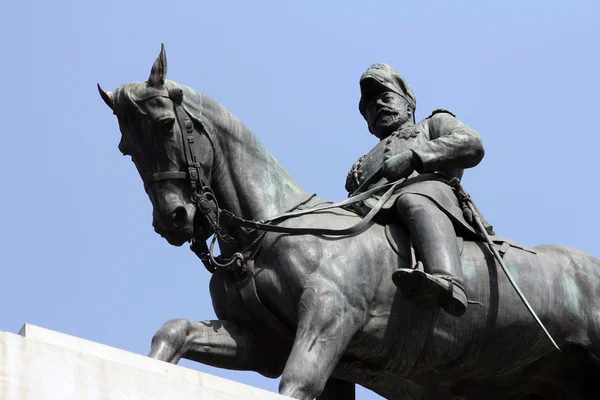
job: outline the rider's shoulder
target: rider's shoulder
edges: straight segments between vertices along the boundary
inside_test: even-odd
[[[419,123],[425,130],[438,130],[446,128],[449,126],[452,126],[458,122],[455,114],[448,110],[440,108],[433,110],[430,115]]]
[[[455,118],[456,118],[456,115],[450,111],[446,109],[440,108],[433,110],[432,113],[425,119],[430,119],[437,116],[438,117],[448,116],[449,115]]]

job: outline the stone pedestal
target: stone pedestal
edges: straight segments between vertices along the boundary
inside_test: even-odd
[[[154,400],[159,399],[196,400],[282,400],[290,398],[215,376],[159,361],[97,343],[31,325],[26,323],[19,334],[0,332],[0,400]]]

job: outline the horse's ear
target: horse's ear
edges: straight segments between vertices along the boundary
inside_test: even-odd
[[[106,104],[112,109],[114,109],[114,98],[113,93],[109,91],[105,91],[105,90],[101,88],[100,84],[97,84],[98,90],[100,94],[100,95]]]
[[[148,86],[158,88],[162,88],[166,80],[167,70],[167,60],[166,55],[165,48],[164,44],[161,44],[161,51],[159,55],[155,61],[152,67],[150,75],[147,82]]]

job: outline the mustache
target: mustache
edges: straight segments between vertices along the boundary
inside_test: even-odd
[[[378,109],[376,115],[378,116],[381,114],[394,114],[398,113],[398,110],[393,109],[384,107],[385,108],[382,108]]]

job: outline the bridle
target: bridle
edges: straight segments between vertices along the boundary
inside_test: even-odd
[[[196,203],[201,199],[202,188],[209,187],[209,183],[199,163],[198,158],[194,152],[193,145],[195,141],[194,134],[194,125],[189,115],[182,106],[183,92],[180,88],[165,88],[163,89],[154,89],[149,91],[143,96],[136,100],[143,101],[158,97],[168,98],[173,102],[176,116],[176,122],[178,124],[184,150],[184,155],[186,167],[186,171],[166,171],[153,173],[145,184],[147,187],[157,182],[168,180],[188,180],[190,185],[191,200]],[[213,142],[203,126],[199,133],[206,135],[214,151],[215,147]]]
[[[181,141],[184,151],[185,171],[162,171],[153,173],[143,182],[147,190],[153,183],[169,180],[184,180],[189,182],[190,197],[197,210],[206,220],[213,231],[221,238],[230,239],[222,234],[219,220],[220,212],[216,197],[210,186],[209,181],[205,175],[193,146],[195,142],[193,122],[188,113],[182,106],[183,98],[183,91],[179,88],[165,88],[161,89],[151,89],[144,95],[135,100],[142,101],[157,97],[167,98],[173,101],[176,120],[181,136]],[[193,238],[191,248],[203,262],[210,272],[214,272],[214,265],[219,263],[214,260],[212,246],[210,251],[205,241]],[[200,123],[201,129],[197,132],[206,136],[214,153],[216,149],[213,141],[204,125]],[[211,202],[216,206],[211,208]]]

